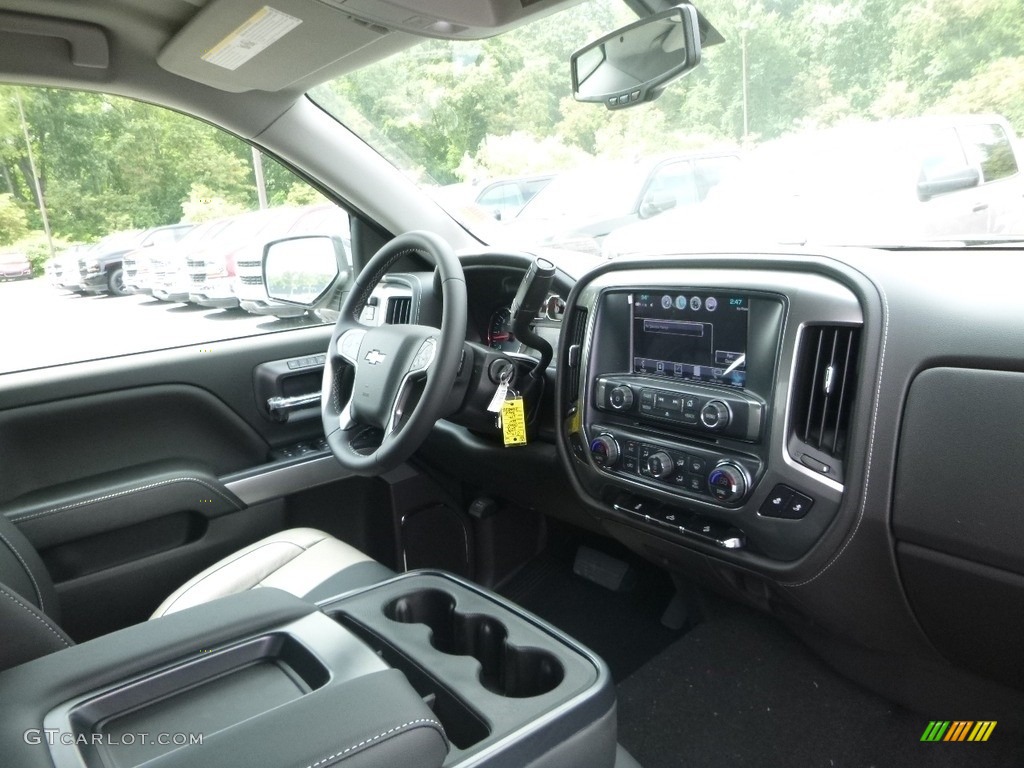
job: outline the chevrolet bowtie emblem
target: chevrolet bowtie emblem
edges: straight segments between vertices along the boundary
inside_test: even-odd
[[[369,351],[368,351],[364,358],[370,365],[376,365],[382,362],[386,359],[386,355],[378,350],[374,349]]]

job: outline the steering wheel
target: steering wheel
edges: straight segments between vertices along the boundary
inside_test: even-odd
[[[459,369],[467,323],[467,294],[462,265],[446,241],[427,231],[413,231],[394,238],[377,252],[359,274],[344,301],[328,348],[321,394],[322,419],[327,442],[335,457],[347,469],[359,475],[378,475],[397,467],[423,443],[448,401]],[[357,322],[375,286],[400,258],[415,253],[425,257],[437,268],[443,298],[442,328],[414,324],[367,327]],[[342,391],[346,368],[353,369],[351,392],[346,401]],[[414,309],[413,324],[418,319],[418,309]]]

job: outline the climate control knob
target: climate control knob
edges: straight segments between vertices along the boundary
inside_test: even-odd
[[[663,451],[658,451],[649,455],[646,462],[646,467],[647,471],[652,477],[660,479],[671,475],[676,465],[670,455]]]
[[[633,390],[629,387],[620,385],[611,389],[608,395],[608,401],[610,406],[616,410],[627,410],[631,407],[634,400]]]
[[[726,428],[730,422],[732,415],[730,407],[726,402],[719,400],[710,400],[702,409],[700,413],[700,418],[701,422],[706,428],[714,430],[720,430]]]
[[[708,474],[708,490],[718,501],[729,503],[741,500],[745,495],[749,487],[749,477],[744,469],[738,465],[731,462],[721,462]]]
[[[608,468],[614,467],[618,460],[620,455],[619,445],[612,435],[606,434],[600,434],[591,441],[590,446],[591,455],[594,461],[598,466]]]

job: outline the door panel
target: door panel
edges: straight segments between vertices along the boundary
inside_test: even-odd
[[[207,519],[243,509],[243,503],[198,464],[172,461],[143,465],[44,488],[22,496],[0,507],[0,511],[12,521],[38,550],[164,517],[183,511],[194,513],[198,518]]]
[[[294,491],[293,484],[281,483],[279,494],[272,478],[292,476],[279,470],[279,449],[303,441],[315,441],[322,433],[319,419],[279,421],[271,416],[253,378],[262,364],[324,353],[331,328],[317,327],[50,368],[0,376],[0,512],[17,524],[41,554],[55,582],[62,610],[61,625],[79,641],[147,618],[170,591],[218,559],[285,526],[285,495]],[[247,493],[248,504],[227,488],[224,481],[251,475],[260,480],[260,494]],[[323,472],[326,481],[339,479],[337,473]]]
[[[139,552],[133,553],[131,560],[93,572],[56,581],[56,589],[61,609],[61,625],[75,641],[80,642],[147,619],[166,597],[190,578],[218,560],[259,539],[284,527],[284,501],[276,501],[206,521],[201,537],[192,541],[184,539],[168,550],[139,556]],[[120,529],[65,545],[65,549],[73,549],[78,557],[94,554],[98,550],[109,553],[133,542],[146,542],[147,524]],[[41,553],[52,574],[58,558],[67,556],[55,548]]]
[[[268,417],[257,402],[253,386],[253,370],[262,362],[321,354],[326,350],[332,329],[328,326],[313,327],[106,359],[0,375],[0,418],[13,408],[62,400],[102,393],[122,393],[128,389],[173,383],[193,386],[212,395],[249,426],[270,445],[281,445],[311,436],[309,425],[278,423]],[[6,462],[9,445],[0,442],[0,458]]]
[[[103,476],[132,466],[181,458],[215,476],[264,461],[267,448],[259,434],[210,393],[194,385],[159,385],[88,395],[0,412],[0,453],[4,458],[0,474],[0,497],[5,502],[73,480],[104,484]],[[111,478],[109,484],[116,484],[121,478]]]

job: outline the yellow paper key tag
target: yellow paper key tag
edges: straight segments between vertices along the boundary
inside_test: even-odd
[[[501,427],[505,447],[523,445],[527,444],[526,424],[522,397],[518,396],[505,400],[501,408]]]

